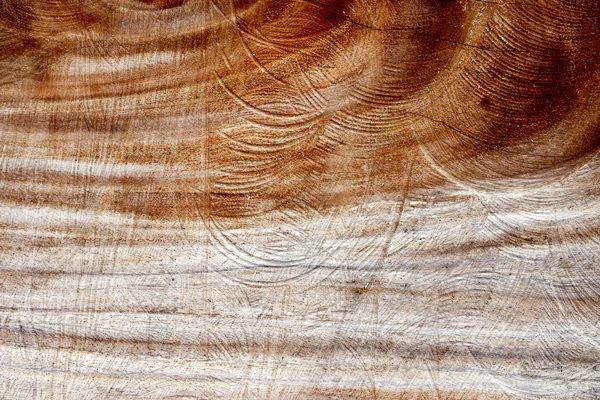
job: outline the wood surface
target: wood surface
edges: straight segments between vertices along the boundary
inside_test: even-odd
[[[60,0],[3,0],[0,4],[0,399],[25,399],[598,399],[600,394],[600,1],[596,0]]]

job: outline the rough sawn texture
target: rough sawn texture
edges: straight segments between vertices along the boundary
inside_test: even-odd
[[[483,1],[479,0],[4,0],[0,5],[0,399],[468,399],[595,399],[600,397],[600,85],[600,3],[596,0]]]

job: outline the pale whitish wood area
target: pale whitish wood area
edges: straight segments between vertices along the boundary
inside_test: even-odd
[[[600,6],[597,0],[536,0],[529,2],[454,0],[273,1],[269,0],[4,0],[0,8],[0,399],[591,399],[600,398],[600,185]]]

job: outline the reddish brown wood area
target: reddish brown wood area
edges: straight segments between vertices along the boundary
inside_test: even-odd
[[[4,0],[0,7],[0,398],[13,399],[326,399],[594,399],[600,396],[600,155],[600,3],[596,0],[481,1],[477,0]]]

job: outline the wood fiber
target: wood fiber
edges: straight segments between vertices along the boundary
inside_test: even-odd
[[[600,2],[596,0],[94,0],[3,0],[0,4],[0,399],[439,399],[600,399]]]

